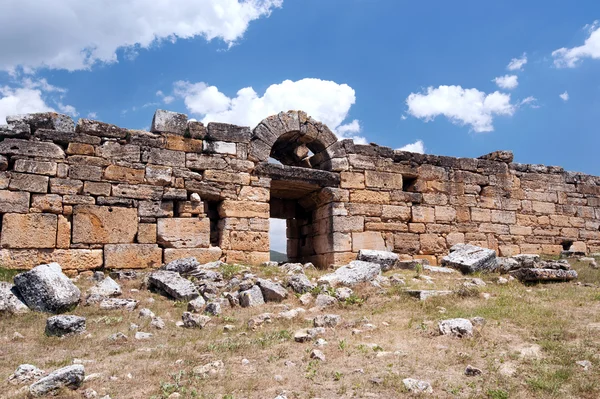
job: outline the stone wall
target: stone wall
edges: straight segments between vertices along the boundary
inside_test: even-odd
[[[311,261],[321,267],[354,259],[359,249],[388,249],[407,257],[427,257],[433,264],[455,243],[468,242],[497,250],[502,255],[521,253],[557,253],[566,248],[583,252],[600,252],[600,178],[565,171],[557,167],[515,164],[506,153],[493,154],[486,159],[455,158],[409,153],[373,145],[356,145],[350,140],[338,141],[327,127],[297,110],[268,117],[254,129],[225,124],[189,121],[185,115],[158,110],[148,133],[81,118],[76,125],[68,116],[50,113],[8,117],[8,126],[0,126],[0,247],[0,267],[29,268],[41,263],[57,261],[66,269],[129,268],[156,267],[175,258],[194,256],[201,262],[223,259],[228,262],[256,264],[269,260],[269,217],[287,219],[288,254],[292,260]],[[282,164],[268,163],[271,156]]]

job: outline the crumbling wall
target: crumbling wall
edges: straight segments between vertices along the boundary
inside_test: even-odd
[[[426,257],[434,264],[455,243],[466,242],[495,249],[502,255],[521,253],[557,253],[566,248],[583,252],[600,252],[600,178],[564,171],[558,167],[516,164],[503,152],[484,159],[456,158],[409,153],[373,145],[356,145],[350,140],[337,141],[327,127],[296,110],[268,117],[254,129],[226,124],[189,121],[185,115],[158,110],[148,133],[81,118],[76,126],[68,116],[52,113],[8,117],[8,126],[0,126],[0,267],[29,268],[41,263],[57,261],[66,269],[133,268],[155,267],[177,258],[195,256],[201,262],[223,259],[228,262],[257,264],[269,260],[269,216],[287,219],[288,252],[292,260],[311,261],[321,267],[354,259],[359,249],[388,249],[407,257]],[[270,155],[285,165],[268,164]]]

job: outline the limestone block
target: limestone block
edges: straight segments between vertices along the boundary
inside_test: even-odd
[[[365,230],[370,231],[382,231],[403,232],[408,232],[408,227],[406,223],[398,222],[365,222]]]
[[[471,208],[471,220],[474,222],[490,222],[491,220],[491,212],[489,209]]]
[[[87,195],[64,195],[63,198],[63,206],[70,205],[94,205],[95,201],[94,197]]]
[[[122,243],[132,243],[137,232],[138,226],[138,219],[137,210],[133,208],[127,208],[103,206],[83,205],[75,206],[73,217],[73,243],[105,244]]]
[[[209,247],[210,243],[210,220],[207,218],[169,218],[167,219],[159,219],[157,222],[157,241],[166,248],[188,248]]]
[[[381,215],[382,219],[390,219],[404,221],[409,221],[411,218],[411,208],[406,206],[388,205],[382,205],[382,213]]]
[[[112,194],[113,196],[137,199],[144,200],[160,200],[162,196],[163,191],[163,187],[146,185],[140,184],[136,185],[122,184],[117,184],[112,186]]]
[[[236,144],[234,143],[219,141],[211,141],[205,140],[203,143],[203,149],[204,153],[211,154],[227,154],[236,155],[237,151]]]
[[[519,254],[520,252],[520,247],[517,245],[500,245],[499,248],[499,255],[502,257],[508,257]]]
[[[425,233],[426,229],[426,228],[425,224],[421,223],[409,223],[408,226],[409,232],[414,233]]]
[[[156,224],[152,223],[140,223],[138,226],[137,241],[138,243],[151,244],[155,244],[157,240],[157,228]]]
[[[419,234],[409,233],[395,233],[394,236],[394,252],[401,254],[413,254],[417,253],[420,249],[420,241]]]
[[[0,143],[0,154],[5,155],[21,155],[31,157],[38,157],[56,159],[65,159],[65,154],[61,147],[53,143],[32,141],[17,139],[6,139]]]
[[[110,183],[86,181],[84,184],[83,193],[86,194],[101,196],[110,196],[111,190],[111,185]]]
[[[450,247],[456,244],[465,243],[465,234],[460,232],[451,232],[453,233],[449,233],[446,237],[446,242],[448,247]]]
[[[435,206],[435,218],[436,222],[452,222],[456,220],[456,216],[457,212],[456,212],[455,208],[448,206]]]
[[[390,201],[390,193],[382,191],[362,190],[355,190],[350,192],[350,201],[353,202],[365,203],[378,204],[388,204]]]
[[[95,155],[95,148],[93,145],[89,144],[73,142],[69,142],[66,152],[67,155],[84,155],[91,156]]]
[[[270,227],[269,219],[265,218],[253,218],[249,219],[249,229],[253,231],[269,231]]]
[[[341,172],[340,177],[341,175],[341,181],[340,188],[348,188],[365,189],[365,173],[349,172]]]
[[[155,244],[108,244],[104,246],[104,267],[108,269],[133,269],[158,268],[162,263],[162,249]]]
[[[102,250],[78,249],[57,249],[53,250],[49,249],[7,249],[5,248],[0,250],[0,261],[3,267],[10,269],[29,269],[40,264],[55,262],[60,264],[63,270],[85,270],[96,269],[102,267],[103,261]]]
[[[159,109],[154,114],[150,131],[156,133],[170,133],[182,136],[185,134],[187,128],[188,120],[187,115],[183,114]]]
[[[513,211],[508,211],[492,210],[491,213],[491,222],[494,223],[511,224],[515,224],[516,222],[516,213]]]
[[[190,248],[182,249],[168,248],[164,249],[164,263],[168,263],[173,261],[179,259],[194,257],[201,264],[203,264],[219,260],[222,256],[222,252],[221,248],[217,247],[211,247],[209,248]]]
[[[140,152],[140,146],[136,145],[127,144],[123,145],[116,142],[107,141],[100,146],[96,148],[96,155],[103,158],[121,161],[130,162],[139,162],[141,153]]]
[[[103,176],[103,172],[102,167],[98,166],[84,165],[76,164],[78,165],[70,165],[69,172],[69,177],[72,179],[88,180],[95,181],[101,181]]]
[[[0,213],[27,213],[29,210],[29,205],[30,193],[26,192],[17,192],[5,190],[0,190]]]
[[[62,213],[63,209],[63,197],[59,195],[55,194],[32,194],[31,209],[37,212],[46,212],[58,214]]]
[[[54,248],[56,244],[57,228],[57,216],[50,214],[40,214],[34,213],[28,214],[8,213],[3,215],[2,224],[2,231],[0,243],[3,248]]]
[[[148,159],[146,160],[150,164],[154,164],[167,166],[180,167],[185,167],[185,152],[179,151],[167,150],[169,149],[152,148],[147,154]]]
[[[416,206],[412,206],[412,222],[419,223],[433,223],[435,220],[435,209],[432,207]]]
[[[187,190],[182,188],[179,188],[165,187],[163,197],[164,200],[187,200]]]
[[[357,252],[363,249],[380,250],[384,251],[388,249],[386,246],[381,233],[373,231],[369,231],[365,232],[356,232],[352,233],[352,251]]]
[[[382,216],[382,205],[378,204],[373,204],[351,203],[347,203],[348,213],[351,215],[361,215],[379,217],[377,216]]]
[[[372,187],[386,189],[391,189],[402,190],[403,184],[402,175],[397,173],[383,172],[379,172],[368,170],[365,173],[365,183],[367,187]]]
[[[206,136],[207,132],[205,127],[202,122],[196,121],[188,121],[187,124],[187,128],[186,132],[188,136],[197,139],[202,139]]]
[[[553,203],[535,201],[531,201],[532,208],[534,212],[538,213],[547,214],[555,214],[556,212],[556,205]]]
[[[46,176],[34,175],[30,174],[12,173],[9,185],[9,188],[13,190],[25,191],[37,193],[46,193],[48,190],[48,184],[49,178]]]
[[[216,155],[212,155],[193,153],[186,153],[186,167],[192,170],[205,170],[209,169],[214,170],[221,170],[227,168],[228,164],[222,156]]]
[[[145,178],[148,183],[155,185],[161,185],[163,186],[171,184],[172,168],[170,167],[154,165],[147,165],[145,171]]]
[[[52,193],[65,195],[66,194],[80,194],[83,190],[84,183],[80,180],[71,179],[55,178],[50,178],[50,192]]]
[[[230,249],[235,250],[250,251],[269,252],[269,236],[268,232],[237,231],[230,231]]]
[[[203,175],[204,179],[208,181],[213,181],[231,183],[245,185],[250,185],[250,175],[247,173],[234,173],[222,171],[214,170],[206,170]]]
[[[70,247],[71,237],[71,223],[68,218],[62,215],[58,215],[57,226],[56,248],[67,249]]]
[[[444,253],[446,252],[446,240],[436,234],[420,234],[420,251],[424,254],[428,255]]]
[[[333,216],[333,217],[326,219],[327,225],[323,234],[325,234],[328,232],[340,232],[344,233],[353,232],[362,232],[364,229],[364,216]]]
[[[174,217],[173,201],[140,201],[138,207],[138,213],[139,217]]]
[[[165,148],[171,150],[187,152],[202,152],[203,148],[203,144],[202,140],[180,136],[167,134]]]
[[[270,252],[246,251],[227,250],[225,262],[232,264],[239,263],[237,264],[255,265],[259,265],[270,260]]]
[[[57,162],[39,161],[27,159],[19,159],[15,161],[14,168],[15,171],[24,173],[37,174],[51,176],[55,176],[57,172]]]
[[[187,214],[196,216],[204,213],[204,203],[202,202],[183,201],[179,201],[177,204],[177,215]]]
[[[0,172],[0,189],[7,189],[10,181],[10,173],[8,172]],[[0,161],[1,163],[1,159],[0,157]]]
[[[219,206],[219,215],[223,218],[233,217],[244,218],[252,218],[256,217],[261,218],[269,218],[269,204],[261,202],[242,201],[224,200]]]
[[[108,180],[126,182],[135,184],[144,182],[145,170],[143,169],[137,169],[131,168],[115,165],[109,165],[104,171],[104,179]]]
[[[76,132],[81,133],[86,133],[93,136],[112,138],[119,138],[121,139],[126,137],[128,133],[127,129],[121,128],[115,125],[88,119],[82,118],[78,120],[76,128]]]
[[[433,205],[446,205],[448,202],[448,197],[446,194],[440,193],[423,193],[422,198],[423,196],[423,202],[424,204]]]
[[[270,198],[270,190],[267,188],[260,187],[244,186],[240,191],[239,198],[245,201],[264,202],[268,202]]]

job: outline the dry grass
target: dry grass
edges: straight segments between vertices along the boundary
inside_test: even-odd
[[[185,398],[273,398],[284,390],[289,398],[381,398],[406,397],[401,379],[411,377],[430,381],[438,398],[600,398],[600,328],[594,330],[592,323],[600,323],[600,271],[575,263],[580,275],[579,282],[596,284],[590,287],[573,283],[526,285],[515,282],[505,286],[494,284],[495,275],[480,276],[489,284],[478,291],[492,294],[487,300],[477,295],[438,297],[420,303],[396,289],[378,289],[368,286],[358,287],[356,300],[324,311],[341,315],[345,323],[324,335],[329,344],[322,349],[327,358],[324,363],[310,359],[311,343],[294,343],[293,334],[297,329],[310,326],[310,321],[319,311],[307,311],[304,316],[292,321],[277,320],[252,331],[246,327],[247,319],[264,312],[278,313],[285,306],[292,308],[302,306],[293,295],[283,304],[271,304],[252,309],[226,309],[203,330],[186,329],[175,326],[186,306],[141,289],[141,281],[121,281],[125,297],[138,299],[141,307],[148,307],[165,320],[167,327],[162,330],[153,329],[147,320],[138,319],[138,312],[102,311],[95,306],[81,306],[73,313],[85,316],[90,337],[80,336],[61,339],[44,337],[46,315],[37,313],[0,319],[0,398],[26,397],[15,393],[20,388],[5,381],[19,364],[31,363],[47,371],[72,363],[73,359],[86,359],[86,374],[101,373],[102,377],[85,383],[83,388],[93,388],[101,395],[109,394],[113,398],[164,398],[177,391]],[[437,322],[443,318],[483,316],[487,321],[471,339],[453,339],[437,335]],[[409,287],[453,289],[463,283],[463,277],[431,274],[433,285],[413,279],[415,272],[403,271]],[[193,375],[192,368],[220,359],[226,366],[222,376],[204,379]],[[128,329],[130,323],[140,324],[140,330],[155,334],[150,340],[136,341]],[[130,337],[126,343],[111,343],[106,338],[119,330]],[[482,369],[481,377],[466,377],[463,370],[469,364]],[[579,360],[591,360],[592,368],[587,372],[574,363]],[[277,270],[256,270],[259,275],[278,276]],[[61,397],[81,398],[81,393],[63,392]],[[223,333],[224,324],[236,325],[235,331]],[[84,289],[92,283],[82,278],[77,284]],[[24,335],[25,339],[13,340],[15,330]],[[375,324],[376,330],[365,330],[364,323]],[[359,334],[352,334],[353,329],[364,330]],[[250,364],[242,365],[242,359],[248,359]]]

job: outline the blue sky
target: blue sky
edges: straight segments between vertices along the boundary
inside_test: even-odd
[[[600,164],[596,161],[600,138],[600,31],[594,20],[600,19],[600,4],[596,1],[504,1],[410,2],[393,0],[182,0],[176,3],[160,0],[142,4],[132,0],[81,1],[77,0],[7,0],[0,21],[0,124],[8,114],[53,109],[81,117],[90,117],[132,128],[148,128],[156,107],[184,112],[194,118],[252,125],[272,113],[296,107],[327,123],[339,136],[399,148],[412,143],[411,149],[435,154],[474,157],[499,149],[513,149],[517,162],[559,165],[567,169],[600,175]],[[507,69],[514,59],[520,68]],[[501,88],[493,79],[503,77]]]

